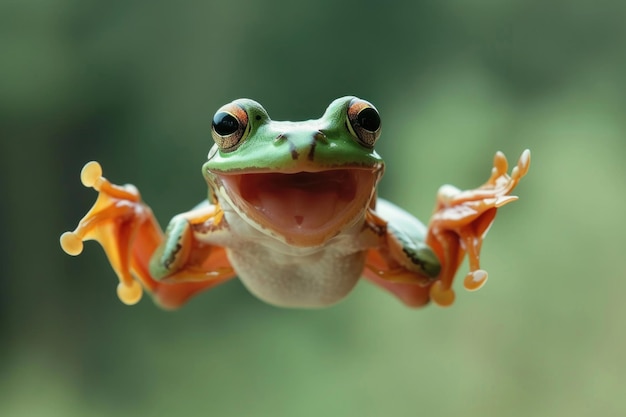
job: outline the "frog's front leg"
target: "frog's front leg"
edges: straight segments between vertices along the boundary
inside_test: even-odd
[[[380,219],[367,222],[373,231],[376,227],[378,221],[386,232],[384,241],[379,249],[371,251],[368,257],[368,268],[370,272],[366,276],[393,293],[408,305],[417,306],[426,303],[430,299],[443,306],[452,305],[455,296],[452,286],[454,277],[465,255],[468,254],[470,271],[466,276],[464,283],[466,289],[475,290],[481,287],[487,279],[487,272],[480,268],[480,252],[484,238],[494,220],[498,208],[518,199],[510,194],[524,175],[528,172],[530,164],[530,153],[527,149],[522,154],[510,175],[507,174],[508,164],[504,155],[500,152],[496,153],[491,175],[485,184],[475,189],[462,191],[449,185],[441,187],[437,196],[437,203],[424,238],[414,233],[414,242],[424,242],[436,255],[441,267],[434,279],[424,279],[425,271],[416,270],[406,260],[414,260],[396,229],[402,230],[407,222],[403,219],[406,213],[397,209],[390,210],[383,204]],[[395,246],[401,248],[402,252],[393,249]],[[414,247],[418,243],[411,243]]]
[[[95,189],[100,193],[95,203],[73,232],[66,232],[61,237],[61,247],[70,255],[81,254],[84,240],[96,240],[101,244],[119,280],[118,295],[122,303],[131,304],[138,302],[142,294],[142,286],[151,293],[158,304],[166,308],[175,308],[181,305],[196,293],[214,286],[235,275],[222,247],[197,241],[194,229],[216,230],[221,220],[221,212],[218,207],[207,204],[177,217],[171,222],[177,226],[164,240],[163,233],[150,208],[142,202],[138,192],[133,185],[120,186],[112,184],[103,177],[100,165],[96,162],[90,162],[82,169],[81,178],[84,185]],[[156,260],[151,262],[153,255]]]
[[[368,211],[366,218],[366,227],[376,236],[377,244],[368,253],[364,274],[366,278],[395,295],[405,304],[412,307],[419,307],[429,302],[429,285],[438,277],[441,267],[440,263],[432,249],[424,243],[427,231],[426,227],[417,219],[399,207],[383,199],[378,198],[375,209]]]
[[[200,282],[234,276],[234,271],[227,258],[224,248],[211,243],[217,240],[224,242],[228,240],[229,231],[221,210],[218,205],[212,205],[205,201],[192,210],[175,216],[170,222],[165,233],[165,237],[153,253],[149,265],[149,269],[153,278],[165,283]]]

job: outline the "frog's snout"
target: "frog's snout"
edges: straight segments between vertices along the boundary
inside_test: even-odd
[[[275,140],[276,143],[281,146],[288,146],[290,155],[293,160],[298,160],[302,158],[305,158],[311,161],[314,159],[316,146],[320,143],[327,144],[328,140],[325,134],[318,130],[311,132],[288,132],[278,135]]]

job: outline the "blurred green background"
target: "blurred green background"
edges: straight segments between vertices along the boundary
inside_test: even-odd
[[[0,415],[5,416],[382,416],[556,416],[626,416],[625,246],[626,132],[626,1],[507,0],[398,2],[321,0],[313,2],[183,1],[8,0],[0,3],[0,227]],[[318,117],[332,99],[350,93],[372,101],[382,113],[384,132],[378,149],[388,163],[380,193],[427,221],[438,186],[446,182],[469,188],[485,181],[496,149],[515,160],[525,147],[533,150],[530,174],[515,191],[522,199],[502,210],[483,248],[482,262],[492,278],[479,293],[467,293],[458,286],[457,303],[447,310],[431,306],[414,312],[367,283],[360,284],[349,298],[335,307],[317,311],[281,310],[254,299],[236,279],[197,298],[176,313],[162,312],[146,298],[132,309],[121,304],[115,294],[116,279],[97,244],[88,244],[80,257],[67,257],[58,246],[59,234],[74,227],[96,195],[79,184],[79,171],[85,162],[96,158],[112,181],[136,183],[162,223],[201,200],[207,191],[199,170],[211,145],[209,122],[216,108],[238,96],[258,99],[276,120],[299,120]]]

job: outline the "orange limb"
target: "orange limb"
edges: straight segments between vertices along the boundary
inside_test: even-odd
[[[431,299],[440,306],[449,306],[454,302],[455,294],[452,288],[454,277],[466,253],[469,259],[469,272],[464,279],[464,287],[471,291],[477,290],[487,281],[488,273],[480,267],[480,253],[483,241],[495,217],[497,209],[518,199],[510,194],[530,167],[530,151],[524,150],[511,174],[507,174],[508,163],[503,153],[497,152],[495,156],[491,175],[485,184],[475,189],[462,191],[449,185],[441,187],[437,196],[437,203],[429,224],[425,242],[435,253],[441,264],[441,269],[435,280],[424,283],[424,275],[410,271],[405,268],[398,268],[398,261],[391,256],[383,244],[383,250],[371,251],[368,257],[368,267],[365,272],[367,278],[392,293],[409,306],[419,306],[425,304]],[[411,274],[415,283],[409,283]]]
[[[87,187],[93,187],[99,194],[95,204],[80,222],[74,231],[64,233],[59,240],[63,250],[70,255],[81,254],[84,240],[95,240],[100,243],[119,279],[117,290],[118,296],[123,303],[130,305],[137,303],[142,297],[142,287],[151,293],[157,303],[165,308],[177,308],[198,292],[208,289],[234,276],[234,272],[229,263],[223,248],[191,240],[186,262],[163,281],[155,279],[150,272],[150,260],[155,252],[163,243],[164,235],[150,208],[142,202],[139,193],[133,185],[120,186],[112,184],[102,176],[102,170],[98,162],[88,162],[81,171],[81,181]],[[213,218],[219,218],[220,210],[214,210],[215,216],[206,216],[200,219],[209,223]]]
[[[439,190],[437,205],[430,222],[426,243],[433,248],[442,261],[442,270],[438,280],[431,286],[430,297],[438,304],[443,306],[450,305],[454,299],[452,287],[454,276],[463,259],[463,254],[467,253],[469,262],[469,271],[464,280],[464,287],[471,292],[480,288],[486,283],[488,275],[486,271],[480,268],[480,253],[483,241],[496,215],[497,209],[519,198],[510,194],[520,181],[528,172],[530,165],[530,150],[524,150],[510,175],[507,174],[508,162],[503,153],[497,152],[495,156],[491,175],[487,182],[477,189],[462,191],[450,186],[444,186]],[[454,256],[455,252],[462,255]]]
[[[366,266],[363,273],[368,280],[390,292],[402,301],[406,305],[412,307],[419,307],[427,304],[430,298],[428,285],[438,276],[440,269],[439,262],[432,250],[423,243],[426,229],[417,219],[393,204],[379,199],[372,211],[367,212],[366,223],[369,229],[375,233],[379,240],[379,244],[367,254]]]
[[[394,295],[407,306],[412,307],[421,307],[428,303],[430,298],[429,293],[429,287],[421,282],[420,275],[397,266],[390,268],[390,259],[377,250],[369,250],[367,258],[367,266],[364,271],[364,276],[370,281],[376,285],[388,291]]]

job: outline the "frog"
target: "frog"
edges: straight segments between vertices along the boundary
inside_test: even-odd
[[[378,196],[378,186],[386,165],[375,149],[382,127],[380,112],[369,102],[351,95],[334,100],[319,119],[297,122],[273,120],[259,102],[240,98],[219,108],[211,120],[212,145],[201,171],[208,186],[208,197],[196,207],[173,217],[164,231],[134,185],[116,185],[105,178],[100,163],[89,161],[81,171],[81,182],[99,193],[96,201],[74,230],[61,234],[60,245],[67,254],[76,256],[83,251],[83,241],[94,240],[100,243],[118,279],[117,294],[122,303],[133,306],[147,291],[162,309],[178,309],[196,295],[237,277],[254,296],[271,305],[289,308],[321,308],[331,306],[346,298],[363,278],[409,307],[421,307],[431,303],[446,307],[455,302],[454,278],[466,255],[470,261],[463,285],[470,292],[483,287],[489,274],[480,266],[481,246],[499,208],[518,199],[512,192],[530,168],[530,150],[524,150],[509,175],[507,159],[502,152],[496,152],[488,181],[474,189],[463,190],[447,184],[437,190],[434,209],[427,226],[400,206]]]

